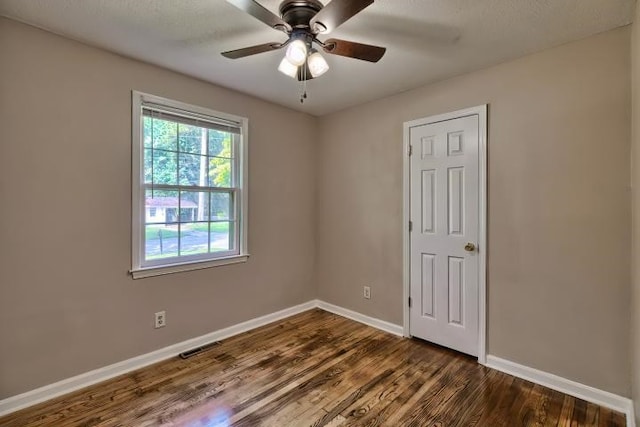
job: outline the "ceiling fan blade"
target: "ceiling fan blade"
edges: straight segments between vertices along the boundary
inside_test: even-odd
[[[279,43],[271,42],[273,43],[268,43],[239,49],[220,53],[227,58],[234,59],[242,58],[248,56],[266,52],[275,50],[279,49],[283,47],[283,43]]]
[[[226,0],[239,9],[247,13],[266,24],[275,29],[287,32],[292,30],[291,26],[286,22],[255,1],[253,0]]]
[[[328,39],[324,44],[323,48],[326,53],[354,58],[371,62],[377,62],[382,58],[386,51],[386,48],[382,47],[348,41],[337,39]]]
[[[365,8],[374,3],[374,0],[332,0],[329,4],[319,11],[310,21],[310,27],[314,33],[327,33],[333,30],[342,24]]]

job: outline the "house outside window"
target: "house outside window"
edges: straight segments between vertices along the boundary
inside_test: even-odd
[[[132,225],[133,235],[132,276],[136,278],[246,261],[247,256],[247,119],[134,91],[132,95],[133,113],[133,206]]]

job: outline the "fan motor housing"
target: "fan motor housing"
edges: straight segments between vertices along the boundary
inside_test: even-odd
[[[309,28],[309,22],[324,6],[319,0],[284,0],[280,5],[279,10],[283,20],[294,28]]]

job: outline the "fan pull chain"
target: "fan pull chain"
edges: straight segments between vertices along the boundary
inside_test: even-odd
[[[307,85],[307,70],[306,61],[304,65],[303,63],[302,73],[302,77],[303,79],[301,87],[301,93],[300,100],[301,104],[304,104],[305,99],[307,99],[307,93],[306,89]]]

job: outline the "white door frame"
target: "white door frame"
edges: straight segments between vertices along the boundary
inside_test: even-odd
[[[486,237],[487,203],[487,113],[488,105],[484,104],[479,106],[405,122],[403,128],[403,281],[403,333],[404,337],[410,337],[410,319],[408,302],[410,294],[410,236],[409,232],[410,210],[410,160],[409,156],[410,144],[410,128],[478,114],[479,120],[479,220],[479,238],[477,243],[479,264],[478,295],[479,308],[478,331],[478,363],[486,365],[486,301],[487,241]]]

